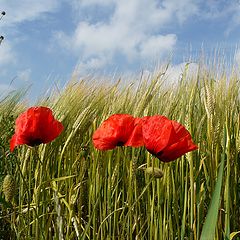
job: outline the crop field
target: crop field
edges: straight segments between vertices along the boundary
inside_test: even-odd
[[[15,132],[15,120],[30,107],[24,99],[24,92],[13,92],[2,98],[0,105],[0,239],[82,239],[91,240],[122,239],[131,240],[154,239],[158,240],[179,239],[210,239],[239,239],[240,219],[240,79],[236,68],[226,75],[223,65],[211,70],[201,63],[196,72],[190,74],[187,63],[177,83],[171,83],[166,73],[167,66],[162,67],[154,73],[137,77],[130,82],[124,84],[122,80],[112,83],[85,79],[78,81],[73,80],[59,93],[52,93],[49,97],[44,97],[33,106],[43,106],[51,109],[55,118],[63,125],[63,131],[53,140],[45,144],[21,144],[10,150],[10,141]],[[120,145],[108,150],[98,150],[93,143],[93,135],[102,123],[114,114],[128,114],[134,117],[161,115],[179,123],[188,130],[197,149],[168,162],[162,161],[143,146],[135,147]]]

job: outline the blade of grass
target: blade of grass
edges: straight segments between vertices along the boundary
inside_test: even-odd
[[[221,161],[218,173],[218,176],[210,206],[210,207],[208,211],[206,219],[204,224],[203,227],[200,240],[210,240],[214,239],[216,225],[217,225],[218,216],[220,201],[220,195],[222,186],[223,174],[225,157],[225,153],[224,152],[221,156]]]

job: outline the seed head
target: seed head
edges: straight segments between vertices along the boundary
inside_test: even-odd
[[[161,178],[163,177],[163,173],[162,170],[158,169],[160,168],[152,167],[147,167],[145,170],[146,173],[154,177],[155,178]]]
[[[15,192],[15,182],[14,178],[10,175],[6,175],[3,182],[2,189],[5,196],[6,201],[9,202],[13,199]]]

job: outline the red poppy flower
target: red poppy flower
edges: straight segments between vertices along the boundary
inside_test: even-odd
[[[114,114],[104,121],[98,129],[94,132],[93,137],[93,143],[95,147],[100,150],[108,150],[113,149],[117,146],[129,146],[138,147],[143,145],[142,131],[140,123],[142,119],[136,118],[128,114]]]
[[[25,144],[29,146],[34,146],[38,145],[42,143],[48,143],[55,139],[63,130],[63,124],[58,121],[54,118],[51,109],[44,107],[31,107],[25,112],[20,115],[16,120],[15,134],[12,137],[10,141],[10,150],[13,151],[16,146],[20,145]]]
[[[143,119],[141,118],[134,118],[134,126],[130,135],[128,138],[127,143],[126,141],[125,146],[129,146],[136,147],[144,146],[143,138],[142,133],[142,125]]]
[[[142,131],[144,143],[147,150],[152,154],[164,162],[169,162],[174,160],[186,153],[197,149],[197,146],[193,142],[190,133],[180,123],[170,120],[163,116],[158,115],[150,117],[144,117],[142,127]]]

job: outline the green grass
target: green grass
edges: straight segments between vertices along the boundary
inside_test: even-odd
[[[222,69],[208,71],[201,64],[198,72],[189,75],[187,65],[178,84],[169,84],[164,70],[140,79],[133,79],[133,83],[123,84],[120,80],[117,84],[101,83],[90,81],[70,82],[60,95],[54,94],[49,98],[43,99],[38,103],[52,108],[56,118],[62,122],[65,128],[61,136],[49,144],[30,149],[26,146],[20,146],[13,153],[9,153],[9,141],[14,131],[14,122],[19,113],[26,109],[21,94],[10,95],[0,102],[0,128],[1,132],[0,165],[0,181],[2,182],[5,175],[10,174],[14,176],[17,186],[14,199],[10,204],[5,201],[1,190],[0,195],[0,240],[9,235],[13,239],[154,239],[158,240],[175,239],[200,239],[203,227],[213,234],[215,239],[237,239],[240,219],[240,182],[239,178],[240,168],[240,102],[239,98],[240,80],[233,72],[228,78]],[[157,114],[164,115],[183,124],[190,132],[199,149],[185,155],[171,163],[163,163],[149,154],[144,148],[119,147],[113,150],[104,152],[94,149],[91,138],[93,133],[102,122],[113,113],[128,113],[138,117]],[[146,163],[147,167],[154,166],[163,170],[163,178],[157,179],[137,168]],[[218,171],[222,159],[224,159],[224,167],[221,178],[222,182],[221,187]],[[216,224],[205,218],[215,219]]]

